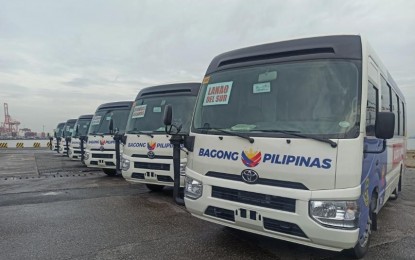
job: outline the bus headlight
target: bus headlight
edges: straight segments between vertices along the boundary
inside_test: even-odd
[[[127,171],[130,167],[130,160],[123,158],[122,159],[122,165],[121,167],[123,171]]]
[[[185,176],[185,171],[187,164],[187,162],[183,162],[185,163],[180,163],[180,174],[181,176]]]
[[[68,154],[70,157],[72,155],[72,151],[73,150],[69,149]]]
[[[185,179],[185,197],[192,199],[197,199],[201,197],[203,192],[203,183],[188,176],[186,176]]]
[[[84,160],[88,160],[90,155],[89,156],[89,152],[85,152],[84,155]]]
[[[354,229],[358,227],[359,217],[360,212],[358,206],[357,201],[310,201],[309,213],[312,218],[321,225],[336,228],[350,229]]]

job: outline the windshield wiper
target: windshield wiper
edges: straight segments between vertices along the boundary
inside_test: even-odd
[[[289,135],[307,139],[311,139],[327,143],[331,145],[331,147],[335,148],[337,147],[337,143],[329,139],[312,136],[302,135],[304,134],[298,134],[301,132],[299,131],[284,130],[272,129],[255,129],[254,131],[268,132],[281,133]]]
[[[220,128],[215,128],[207,126],[199,128],[195,128],[195,129],[200,130],[214,130],[233,136],[237,136],[247,140],[251,143],[254,143],[255,140],[251,137],[244,135],[239,134],[229,131],[224,130]]]
[[[150,133],[148,133],[137,130],[134,130],[126,132],[129,134],[142,134],[150,136],[151,138],[155,137]]]

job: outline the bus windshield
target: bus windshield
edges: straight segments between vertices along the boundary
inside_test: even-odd
[[[61,137],[63,132],[63,127],[64,129],[65,124],[61,124],[57,126],[57,129],[55,129],[56,137]]]
[[[72,134],[74,130],[74,128],[76,121],[74,122],[69,122],[65,124],[64,131],[64,137],[68,137],[73,135]]]
[[[358,132],[360,120],[360,98],[360,62],[343,60],[317,60],[261,65],[217,72],[207,76],[202,84],[195,112],[193,130],[198,133],[211,129],[216,129],[247,133],[254,136],[268,136],[285,134],[289,132],[301,134],[322,136],[328,138],[354,138]]]
[[[74,130],[72,133],[72,137],[76,137],[83,136],[87,135],[89,127],[91,120],[92,119],[79,119],[75,125]]]
[[[130,109],[110,109],[108,110],[101,110],[97,111],[91,121],[88,134],[111,134],[109,128],[111,118],[113,121],[113,126],[114,132],[118,131],[120,133],[124,133],[127,120]]]
[[[188,133],[190,128],[190,124],[196,98],[195,96],[186,95],[184,96],[172,96],[150,97],[139,99],[135,102],[130,114],[127,126],[127,133],[133,134],[135,133],[139,134],[141,132],[154,133],[158,132],[165,133],[165,127],[163,123],[164,106],[168,104],[172,105],[173,111],[173,124],[178,127],[181,127],[180,133]]]

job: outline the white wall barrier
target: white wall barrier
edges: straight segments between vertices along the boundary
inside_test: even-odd
[[[25,140],[21,139],[23,140],[0,140],[0,149],[12,149],[31,148],[49,148],[50,146],[50,141],[48,140],[36,140],[38,139],[32,140]]]

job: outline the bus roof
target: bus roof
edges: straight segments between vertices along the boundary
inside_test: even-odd
[[[67,123],[74,123],[78,120],[76,119],[70,119],[65,122]]]
[[[149,87],[142,89],[138,94],[136,98],[137,101],[139,98],[151,95],[152,96],[160,96],[176,94],[177,95],[181,94],[185,94],[197,96],[201,83],[177,83],[173,84],[168,84]]]
[[[98,110],[111,109],[130,109],[132,105],[133,102],[131,101],[120,101],[118,102],[114,102],[101,104],[97,109],[98,112]]]
[[[66,123],[67,122],[62,122],[58,124],[57,127],[58,128],[63,127]]]
[[[94,115],[90,114],[88,115],[83,115],[79,116],[78,120],[83,119],[92,119]]]
[[[217,56],[213,59],[208,68],[206,74],[210,74],[216,71],[232,68],[268,63],[273,63],[287,61],[293,61],[309,59],[331,58],[336,59],[353,59],[362,60],[362,48],[361,37],[358,35],[338,35],[336,36],[326,36],[298,39],[258,45],[235,50],[224,53]]]

